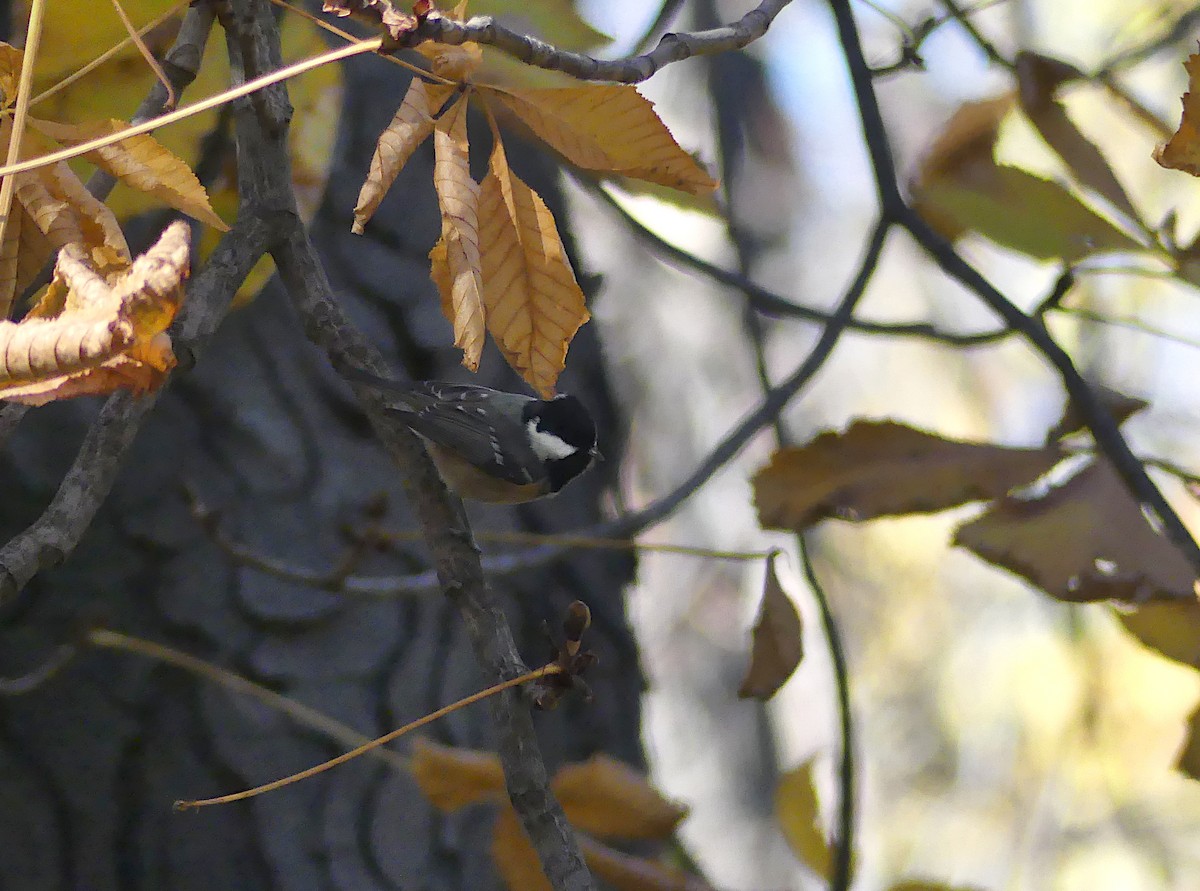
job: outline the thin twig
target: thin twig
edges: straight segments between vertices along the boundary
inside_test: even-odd
[[[855,797],[855,767],[853,725],[850,699],[848,666],[839,631],[827,598],[814,569],[805,535],[800,532],[797,536],[799,552],[807,581],[818,607],[824,635],[828,643],[837,693],[841,744],[841,757],[838,772],[839,798],[838,823],[834,841],[834,860],[830,877],[830,891],[848,891],[852,877],[856,802]]]
[[[551,70],[558,70],[583,80],[600,80],[634,84],[645,81],[665,65],[693,57],[741,48],[760,38],[789,0],[763,0],[760,4],[737,21],[712,30],[664,35],[653,51],[617,60],[602,60],[586,54],[561,50],[531,36],[508,29],[490,16],[475,17],[462,23],[435,10],[426,16],[404,44],[409,47],[427,39],[455,45],[469,41],[492,46],[527,64]]]
[[[6,165],[11,165],[19,159],[23,142],[31,96],[34,69],[39,51],[45,8],[47,0],[32,0],[21,69],[17,89],[16,102],[6,157]],[[5,244],[15,188],[15,177],[6,175],[0,185],[0,245]],[[0,320],[8,318],[12,308],[12,295],[0,299]]]
[[[174,88],[162,67],[142,39],[141,33],[135,28],[119,0],[111,0],[114,7],[127,32],[129,38],[137,48],[145,61],[154,72],[156,77],[167,93],[167,97],[163,105],[166,110],[174,109],[177,104],[177,97]]]
[[[1055,341],[1040,320],[1025,314],[958,254],[951,243],[933,229],[903,200],[870,71],[865,59],[849,0],[829,0],[851,77],[882,210],[886,218],[905,228],[945,273],[972,291],[1007,324],[1023,336],[1055,369],[1069,397],[1093,435],[1100,451],[1111,461],[1132,497],[1138,502],[1152,528],[1172,541],[1200,574],[1200,548],[1152,480],[1124,438],[1110,412],[1079,373],[1068,354]]]
[[[373,738],[303,703],[274,691],[224,668],[177,649],[152,641],[104,628],[97,628],[87,632],[84,639],[91,647],[132,653],[155,660],[190,673],[234,693],[257,701],[291,719],[301,726],[318,732],[341,745],[355,747],[369,743]],[[373,755],[397,770],[407,772],[410,761],[401,754],[385,749],[371,751]]]
[[[405,725],[324,762],[277,780],[235,793],[204,799],[175,801],[175,810],[187,810],[245,800],[305,780],[377,749],[412,731],[429,724],[465,707],[514,687],[561,672],[558,664],[550,664],[519,676],[491,686],[423,716]]]

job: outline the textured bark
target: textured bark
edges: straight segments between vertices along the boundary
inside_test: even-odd
[[[187,513],[184,484],[223,512],[226,531],[259,552],[314,568],[332,565],[341,550],[338,525],[360,519],[362,506],[378,492],[388,492],[392,526],[412,528],[394,464],[374,441],[355,401],[311,345],[279,289],[271,286],[257,301],[227,318],[192,371],[175,379],[146,423],[113,493],[77,552],[61,567],[38,576],[0,616],[0,675],[17,675],[37,664],[83,620],[153,638],[233,668],[369,733],[382,732],[480,687],[480,675],[457,610],[437,594],[392,602],[354,602],[231,565]],[[335,753],[338,747],[255,703],[242,701],[173,669],[122,654],[86,651],[60,674],[23,696],[0,700],[0,872],[6,887],[117,889],[497,888],[487,850],[492,815],[483,807],[449,819],[432,813],[409,778],[367,759],[249,803],[185,814],[171,813],[174,799],[230,791],[288,773]],[[331,192],[313,233],[344,306],[396,364],[421,377],[455,376],[457,357],[424,258],[437,233],[429,147],[415,154],[363,238],[349,235],[350,212],[376,136],[393,110],[379,97],[403,95],[404,81],[391,67],[370,59],[353,61]],[[597,696],[590,707],[573,702],[535,719],[550,768],[601,749],[637,763],[640,677],[620,598],[632,565],[626,557],[594,554],[496,581],[527,660],[536,665],[548,654],[539,628],[577,597],[590,603],[595,619],[592,642],[602,661],[589,679]],[[95,407],[80,403],[46,407],[27,416],[0,456],[0,530],[6,539],[37,517],[67,465]],[[618,464],[612,459],[554,500],[513,510],[472,510],[475,528],[570,529],[597,518],[601,478]],[[595,408],[602,431],[616,430],[595,340],[585,327],[561,384]],[[479,747],[492,745],[489,713],[481,708],[456,714],[430,730],[442,742]],[[527,157],[520,174],[555,205],[546,165]],[[414,544],[407,566],[378,558],[366,568],[396,574],[425,567],[423,551]],[[485,382],[517,385],[490,348],[484,359]],[[620,445],[601,439],[601,448],[611,459]]]

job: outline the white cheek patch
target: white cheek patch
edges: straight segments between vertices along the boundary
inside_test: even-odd
[[[538,429],[536,419],[531,419],[526,424],[529,442],[535,454],[543,461],[563,459],[577,453],[578,449],[555,435]]]

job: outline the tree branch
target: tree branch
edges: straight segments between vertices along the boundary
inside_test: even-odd
[[[529,65],[563,72],[583,80],[602,80],[633,84],[645,81],[665,65],[692,57],[741,48],[760,38],[789,0],[763,0],[759,5],[736,22],[711,30],[664,35],[653,51],[624,59],[604,60],[580,53],[561,50],[531,36],[508,29],[489,16],[474,17],[465,22],[459,22],[436,11],[430,12],[403,45],[411,46],[428,39],[454,45],[469,41],[494,47]]]

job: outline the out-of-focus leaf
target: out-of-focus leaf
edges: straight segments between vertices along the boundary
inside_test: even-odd
[[[1017,574],[1058,599],[1073,602],[1113,600],[1139,604],[1155,598],[1193,599],[1195,576],[1189,563],[1172,543],[1151,530],[1140,510],[1108,462],[1099,458],[1047,493],[1006,497],[956,532],[955,543]]]
[[[832,866],[832,849],[819,825],[820,811],[812,777],[813,765],[811,761],[783,774],[775,793],[775,812],[785,838],[795,854],[813,871],[826,878],[830,877]]]
[[[543,871],[538,857],[511,806],[502,806],[497,814],[493,828],[491,853],[497,868],[509,891],[554,891]]]
[[[889,891],[984,891],[976,886],[951,885],[926,881],[905,881],[890,887]]]
[[[1126,628],[1145,645],[1161,653],[1169,659],[1200,669],[1200,601],[1194,600],[1145,603],[1131,609],[1116,608],[1115,612]]]
[[[479,196],[479,215],[483,293],[487,327],[509,364],[546,399],[553,395],[557,378],[564,368],[568,347],[577,330],[590,318],[583,293],[578,284],[560,238],[552,214],[541,197],[515,175],[507,163],[502,144],[497,141]]]
[[[1032,481],[1053,467],[1063,455],[1057,446],[1023,449],[956,441],[890,421],[878,422],[857,421],[844,433],[826,432],[804,446],[779,450],[754,480],[755,499],[761,525],[768,528],[803,529],[827,517],[860,521],[888,515],[935,512],[976,500],[991,499]]]
[[[1128,195],[1100,150],[1079,129],[1069,117],[1065,108],[1056,96],[1057,88],[1066,83],[1083,77],[1079,70],[1060,61],[1025,50],[1016,56],[1016,70],[1022,109],[1046,142],[1061,157],[1080,184],[1104,197],[1110,204],[1133,220],[1138,220],[1139,216]]]
[[[784,591],[777,574],[775,562],[779,555],[774,551],[767,561],[764,588],[757,620],[752,633],[751,662],[738,690],[739,698],[753,698],[763,701],[770,699],[791,676],[801,661],[803,654],[802,625],[798,611],[792,601]]]
[[[705,194],[715,189],[716,183],[696,161],[680,147],[654,110],[653,103],[643,97],[630,85],[591,85],[558,89],[515,89],[481,88],[481,92],[503,104],[542,140],[573,164],[588,170],[616,173],[661,184],[696,194]]]
[[[687,812],[685,808],[666,799],[651,785],[646,777],[622,762],[602,754],[581,763],[564,765],[552,780],[552,790],[562,805],[569,821],[583,831],[605,838],[658,839],[669,837]]]
[[[618,851],[584,836],[578,836],[579,842],[585,862],[595,875],[616,891],[713,891],[712,887],[699,877],[657,862]]]
[[[2,107],[8,107],[15,102],[20,72],[22,65],[23,53],[19,50],[6,43],[0,43],[0,93],[2,93]]]
[[[482,801],[503,798],[505,786],[504,775],[498,759],[494,754],[466,749],[443,746],[424,739],[418,739],[414,745],[411,768],[413,776],[422,792],[434,806],[445,812],[452,812],[468,805]]]
[[[1167,143],[1155,151],[1154,158],[1161,166],[1186,172],[1194,176],[1200,176],[1200,54],[1193,54],[1183,63],[1188,76],[1188,90],[1182,98],[1183,112],[1179,128]]]
[[[1096,395],[1118,424],[1122,424],[1138,412],[1148,407],[1149,403],[1141,399],[1129,396],[1106,387],[1093,385]],[[1084,429],[1086,425],[1081,413],[1072,402],[1067,402],[1063,416],[1047,436],[1046,443],[1052,444]]]
[[[472,14],[493,15],[501,18],[512,27],[522,33],[533,33],[557,47],[569,50],[582,51],[611,41],[610,37],[594,28],[579,15],[577,3],[572,0],[540,0],[536,3],[530,3],[523,0],[477,0],[470,4]]]
[[[1003,246],[1038,259],[1072,262],[1095,253],[1115,251],[1134,252],[1144,250],[1138,242],[1084,204],[1061,185],[1015,167],[996,165],[987,177],[979,176],[972,182],[941,181],[930,184],[920,196],[921,213],[931,210],[942,223],[943,231],[973,231]],[[975,173],[984,173],[982,166]]]

